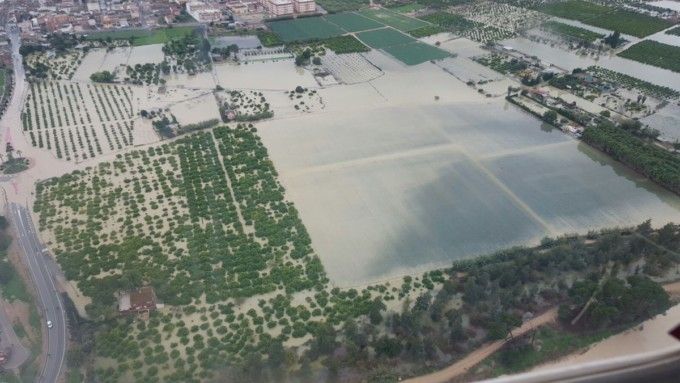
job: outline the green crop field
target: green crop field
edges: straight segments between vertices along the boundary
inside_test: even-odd
[[[307,41],[317,39],[323,39],[343,35],[345,32],[338,26],[329,22],[321,17],[309,17],[307,18],[300,18],[292,20],[288,20],[276,21],[268,23],[269,28],[281,38],[284,42]]]
[[[133,46],[139,46],[153,44],[162,44],[174,38],[179,38],[192,33],[197,28],[193,27],[174,27],[151,30],[127,30],[117,31],[97,32],[88,34],[86,38],[88,40],[93,40],[110,38],[114,40],[126,40],[132,37],[133,39]]]
[[[390,10],[400,13],[408,13],[412,12],[417,11],[425,7],[425,6],[418,3],[407,3],[409,4],[400,5],[395,7],[391,7]]]
[[[383,49],[383,50],[400,61],[408,65],[415,65],[432,60],[436,60],[443,59],[450,56],[449,53],[433,46],[420,42],[413,42],[413,43],[391,46]]]
[[[565,2],[550,3],[539,8],[540,11],[556,16],[580,21],[587,24],[622,33],[638,37],[643,37],[660,31],[669,27],[673,24],[669,21],[618,8],[604,6],[581,0],[570,0]]]
[[[548,21],[543,24],[543,27],[553,32],[572,38],[588,42],[593,42],[598,39],[604,37],[604,35],[585,29],[562,23],[554,21]]]
[[[360,15],[354,12],[330,14],[324,18],[348,32],[356,32],[379,28],[383,27],[384,25],[378,22]]]
[[[632,46],[624,51],[619,53],[618,56],[666,69],[676,72],[680,72],[680,47],[665,44],[649,40],[645,40]]]
[[[445,29],[437,25],[429,25],[424,27],[423,27],[410,31],[409,34],[414,37],[419,38],[428,36],[447,31]]]
[[[374,20],[392,27],[402,31],[408,31],[420,28],[429,25],[427,22],[384,9],[365,9],[358,12],[363,15]]]
[[[317,0],[317,3],[327,11],[331,13],[357,10],[370,4],[370,0]]]
[[[357,36],[360,40],[369,46],[376,49],[382,49],[387,47],[409,43],[416,41],[415,39],[391,28],[386,28],[382,29],[358,33]]]

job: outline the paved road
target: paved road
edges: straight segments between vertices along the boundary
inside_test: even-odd
[[[36,288],[43,316],[43,334],[46,334],[47,346],[47,357],[37,379],[38,383],[44,382],[49,383],[57,382],[63,371],[68,337],[65,309],[60,294],[56,289],[54,269],[50,267],[48,255],[43,254],[43,246],[38,237],[29,212],[25,207],[11,202],[8,206],[8,215],[17,232],[19,245],[24,253],[23,261],[27,266],[32,279]],[[47,319],[53,322],[53,327],[48,329],[46,323]]]

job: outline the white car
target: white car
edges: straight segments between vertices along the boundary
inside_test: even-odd
[[[53,326],[53,322],[51,320],[47,320],[47,323],[46,321],[48,329],[51,329]]]

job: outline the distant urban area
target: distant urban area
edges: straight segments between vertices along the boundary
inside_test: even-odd
[[[590,374],[615,378],[627,366],[641,367],[661,352],[678,352],[671,330],[680,324],[680,2],[668,0],[175,0],[0,1],[0,263],[0,382],[396,382],[425,383],[474,381],[526,373],[556,381]],[[664,374],[670,359],[650,366],[651,373]]]

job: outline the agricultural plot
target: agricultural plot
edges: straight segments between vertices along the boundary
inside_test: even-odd
[[[606,29],[619,32],[641,38],[665,29],[673,25],[670,21],[645,15],[628,10],[613,7],[605,6],[581,0],[569,0],[564,2],[555,2],[544,5],[539,8],[540,11],[556,16],[580,21],[587,24]]]
[[[276,21],[268,23],[269,28],[285,42],[305,41],[317,39],[323,39],[343,35],[345,32],[338,26],[327,21],[323,18],[319,17],[310,17],[291,20]]]
[[[324,8],[328,12],[332,13],[357,10],[363,7],[370,5],[370,0],[318,0],[317,3]]]
[[[496,41],[512,37],[516,34],[506,29],[502,29],[491,26],[475,21],[470,20],[460,15],[441,11],[422,17],[422,19],[453,33],[470,39],[479,42]],[[410,33],[418,33],[419,29]]]
[[[286,200],[266,150],[252,127],[240,125],[235,127],[222,127],[182,138],[169,144],[119,155],[116,160],[38,184],[35,210],[40,215],[39,229],[51,245],[68,279],[77,282],[82,293],[93,299],[89,311],[93,317],[107,317],[116,300],[115,294],[127,286],[145,281],[153,286],[159,299],[171,307],[152,313],[149,321],[142,322],[112,317],[96,333],[95,354],[104,360],[93,372],[99,382],[152,381],[187,382],[186,376],[200,376],[202,380],[214,377],[214,371],[227,363],[238,363],[250,357],[271,357],[272,343],[280,345],[304,339],[324,322],[337,326],[347,319],[385,309],[381,299],[395,299],[387,290],[331,290],[323,267],[311,247],[310,238],[293,205]],[[154,348],[146,346],[154,338]],[[110,368],[111,364],[128,368]]]
[[[429,25],[427,22],[384,9],[366,9],[359,11],[360,14],[381,23],[399,30],[407,32],[413,30]]]
[[[328,53],[321,57],[323,67],[339,82],[347,84],[354,84],[369,81],[381,76],[383,72],[377,67],[372,64],[360,54],[349,54],[337,55],[332,53]]]
[[[194,27],[174,27],[170,28],[162,28],[151,30],[131,30],[115,31],[97,32],[91,33],[86,36],[86,40],[126,40],[131,41],[133,46],[138,46],[154,44],[162,44],[176,38],[180,38],[193,33],[198,28]]]
[[[433,46],[420,42],[415,42],[406,44],[392,46],[384,48],[385,51],[394,57],[408,65],[414,65],[433,60],[438,60],[450,57],[449,53]]]
[[[113,151],[119,150],[133,145],[134,114],[132,88],[112,85],[94,85],[55,81],[31,82],[25,106],[22,114],[23,130],[33,146],[50,150],[56,157],[67,160],[80,161]]]
[[[604,35],[585,29],[562,23],[555,21],[549,21],[542,24],[542,29],[567,38],[568,39],[573,39],[592,43],[597,40],[604,37]]]
[[[424,27],[423,27],[410,31],[409,32],[410,35],[414,37],[419,38],[425,37],[444,32],[446,31],[445,29],[439,26],[435,25],[429,25]]]
[[[28,74],[46,79],[57,80],[70,80],[83,59],[85,55],[81,49],[70,49],[63,53],[54,55],[54,52],[34,52],[25,57],[25,66]]]
[[[305,113],[309,113],[323,109],[325,106],[323,99],[317,90],[299,87],[295,89],[287,92],[288,98],[293,104],[294,109],[299,112]]]
[[[634,45],[622,52],[618,53],[619,56],[647,64],[670,70],[676,72],[680,72],[680,47],[661,43],[650,40],[644,40]]]
[[[384,26],[383,24],[353,12],[344,13],[330,14],[324,17],[327,20],[348,32],[358,32],[367,30],[380,28]]]
[[[634,89],[648,96],[663,99],[675,100],[680,98],[680,92],[668,87],[660,86],[617,72],[597,66],[587,68],[587,71],[591,73],[595,76],[603,80],[608,81],[627,88]]]
[[[391,46],[415,42],[416,40],[411,37],[391,28],[385,28],[377,30],[358,33],[357,36],[362,42],[375,49],[382,49]]]
[[[532,28],[537,26],[547,19],[545,15],[538,12],[506,4],[491,2],[482,2],[469,4],[456,9],[456,13],[468,19],[485,25],[515,33]]]
[[[274,113],[263,93],[258,91],[242,91],[234,90],[226,93],[220,109],[222,116],[229,120],[242,121],[254,121],[273,117]]]

